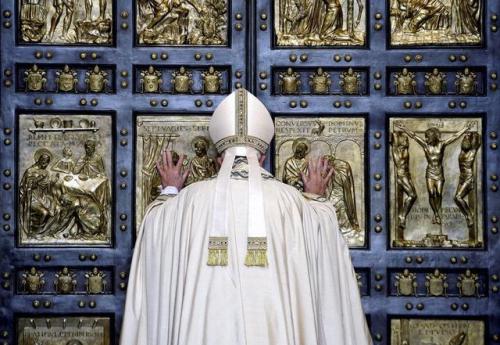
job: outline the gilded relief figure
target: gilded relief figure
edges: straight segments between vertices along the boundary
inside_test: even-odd
[[[185,0],[175,0],[171,1],[163,0],[137,0],[137,28],[138,40],[140,44],[151,45],[223,45],[227,44],[227,9],[228,5],[226,0],[203,0],[199,1]]]
[[[334,203],[337,215],[337,219],[340,227],[345,231],[347,229],[358,232],[361,230],[359,224],[356,203],[356,196],[354,179],[352,170],[350,164],[346,161],[338,159],[333,155],[324,155],[328,163],[334,170],[334,176],[330,182],[327,192],[327,197]]]
[[[429,203],[434,214],[432,221],[435,224],[441,224],[441,208],[444,184],[443,159],[446,147],[458,139],[470,128],[470,123],[461,130],[446,139],[442,140],[440,131],[437,127],[432,127],[426,130],[425,135],[425,139],[420,137],[400,123],[396,123],[395,127],[401,130],[421,146],[424,151],[427,160],[426,177],[427,188],[429,196]]]
[[[331,201],[335,206],[337,220],[344,239],[352,248],[365,245],[366,232],[365,228],[366,224],[364,198],[365,184],[364,162],[365,132],[365,122],[363,118],[357,117],[348,118],[328,117],[301,117],[279,116],[275,118],[276,137],[275,142],[275,166],[276,176],[283,182],[292,186],[298,190],[303,191],[303,185],[302,174],[307,174],[309,160],[322,156],[335,173],[327,186],[324,197]]]
[[[191,159],[189,163],[189,170],[190,172],[186,181],[186,185],[203,180],[209,178],[213,176],[217,173],[217,166],[216,162],[214,158],[208,156],[208,150],[210,146],[209,138],[202,136],[198,136],[193,139],[192,144],[192,148],[196,155],[196,156]]]
[[[331,82],[330,73],[324,71],[322,67],[318,67],[316,71],[309,76],[309,83],[311,90],[311,94],[329,94],[330,90]]]
[[[458,280],[457,285],[461,297],[467,297],[476,296],[478,299],[480,296],[479,291],[481,284],[478,274],[472,273],[471,269],[467,269],[464,273],[458,275],[457,280]]]
[[[307,167],[308,163],[305,157],[310,151],[311,145],[310,141],[304,138],[297,138],[293,143],[292,147],[293,155],[285,161],[283,170],[282,181],[285,183],[293,186],[299,190],[303,191],[303,183],[301,174],[307,172]]]
[[[153,66],[149,66],[147,70],[142,70],[140,74],[141,77],[139,81],[140,87],[140,93],[162,93],[162,82],[163,84],[162,75],[162,71],[156,70]]]
[[[111,0],[19,0],[19,6],[21,22],[20,28],[21,38],[24,43],[72,44],[101,44],[110,45],[112,38],[112,17]]]
[[[157,115],[142,115],[137,118],[136,136],[137,147],[136,152],[136,194],[137,198],[136,205],[136,226],[139,226],[146,207],[160,195],[162,188],[160,176],[155,166],[161,157],[161,153],[166,150],[173,151],[172,157],[174,163],[178,162],[181,155],[185,155],[184,168],[190,170],[186,185],[211,177],[217,173],[216,158],[217,154],[213,143],[209,139],[208,126],[209,120],[208,116],[179,115],[162,117]]]
[[[56,172],[66,173],[67,174],[72,173],[72,170],[73,172],[75,166],[75,162],[72,157],[73,153],[70,147],[64,147],[62,153],[62,158],[61,158],[55,162],[51,169],[52,170]]]
[[[401,273],[395,273],[395,280],[396,280],[394,284],[397,290],[397,296],[412,296],[410,295],[417,296],[417,289],[418,285],[417,278],[417,274],[411,272],[407,269],[403,269],[405,270]]]
[[[79,244],[106,244],[110,242],[111,208],[111,185],[108,177],[111,172],[110,161],[106,161],[97,148],[98,142],[111,157],[111,123],[110,119],[95,115],[70,115],[66,116],[38,115],[36,119],[31,115],[21,115],[20,149],[24,154],[33,155],[35,163],[27,167],[25,162],[21,164],[20,171],[24,171],[19,183],[19,229],[20,243],[24,245],[38,244],[42,245]],[[35,128],[26,127],[35,121]],[[78,126],[73,126],[73,121],[77,121]],[[102,126],[97,125],[96,121],[102,122]],[[47,122],[49,126],[40,125]],[[110,137],[102,137],[108,133]],[[41,144],[47,146],[37,148]]]
[[[281,94],[285,95],[300,94],[300,88],[301,82],[300,77],[300,73],[296,72],[289,66],[286,71],[279,73],[279,78],[278,82],[279,88]]]
[[[84,144],[85,154],[80,157],[77,161],[73,170],[73,174],[81,174],[91,178],[102,177],[106,175],[104,164],[103,157],[96,152],[96,141],[91,139],[87,139]]]
[[[469,228],[473,228],[475,224],[474,217],[474,213],[466,199],[469,194],[469,203],[475,203],[475,195],[470,193],[475,190],[476,173],[474,169],[477,153],[481,145],[481,137],[479,133],[474,131],[467,131],[464,135],[461,145],[461,149],[458,159],[458,165],[460,170],[459,181],[455,195],[455,202],[466,219],[467,224]]]
[[[348,0],[344,1],[336,0],[280,0],[275,2],[275,29],[277,37],[277,44],[280,46],[359,46],[365,44],[366,30],[366,24],[363,20],[365,5],[365,0]]]
[[[409,140],[407,135],[399,131],[394,131],[390,137],[390,142],[392,149],[392,157],[396,172],[397,196],[396,202],[398,213],[398,227],[401,229],[398,232],[400,240],[404,238],[402,230],[406,228],[406,220],[417,198],[416,190],[412,178],[410,170]]]
[[[172,78],[171,82],[173,86],[173,93],[193,93],[192,86],[194,82],[192,78],[193,76],[192,72],[188,71],[184,66],[180,66],[179,70],[172,72]]]
[[[425,84],[426,95],[442,95],[446,93],[447,85],[446,77],[447,77],[446,73],[441,72],[435,67],[432,72],[425,74],[425,79],[424,86]]]
[[[56,294],[69,294],[74,292],[76,288],[77,284],[76,275],[74,272],[69,270],[68,267],[63,267],[63,269],[55,274],[54,286]]]
[[[476,45],[482,42],[481,30],[482,24],[481,18],[482,8],[482,0],[390,0],[391,32],[391,44],[396,46],[415,45]]]
[[[465,68],[463,72],[457,72],[456,77],[455,85],[457,94],[462,95],[477,95],[477,85],[478,87],[477,76],[475,72],[471,72],[469,68]]]
[[[54,223],[55,219],[55,215],[58,211],[59,207],[53,193],[58,177],[50,175],[47,169],[53,157],[52,153],[46,148],[39,148],[34,155],[34,164],[29,167],[24,173],[21,180],[19,189],[20,211],[20,222],[21,228],[29,237],[42,235],[50,230]]]
[[[415,79],[416,75],[414,72],[409,72],[407,68],[403,68],[401,72],[394,74],[394,79],[395,91],[396,95],[416,95],[416,87],[417,83]]]
[[[24,79],[25,85],[25,92],[32,92],[45,91],[47,82],[46,71],[43,69],[38,67],[35,63],[31,68],[27,69],[24,73],[25,77]]]
[[[104,272],[99,270],[97,267],[93,267],[92,271],[85,273],[86,283],[85,281],[86,291],[87,294],[99,294],[105,292],[108,284],[105,278],[107,276]]]
[[[340,85],[343,94],[348,95],[361,95],[361,74],[355,71],[350,67],[347,71],[340,73]]]

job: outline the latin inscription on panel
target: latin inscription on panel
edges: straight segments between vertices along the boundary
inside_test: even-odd
[[[18,175],[18,238],[21,245],[80,245],[111,244],[111,201],[112,151],[112,120],[110,116],[100,115],[70,115],[20,114],[19,119],[19,155],[24,158],[19,160]]]
[[[483,247],[482,226],[483,222],[482,181],[482,123],[481,118],[392,118],[390,120],[390,184],[391,240],[392,247],[440,247],[445,248],[468,247]]]
[[[31,316],[17,319],[17,345],[37,345],[41,344],[46,345],[110,345],[110,318],[106,317],[86,317],[82,316],[54,317],[35,317]]]
[[[113,26],[112,13],[112,0],[18,0],[20,26],[19,27],[19,34],[20,40],[24,43],[69,44],[83,44],[110,45],[112,42]]]
[[[389,0],[390,6],[391,32],[391,45],[398,46],[441,45],[479,45],[483,42],[482,33],[482,22],[483,0]]]
[[[364,46],[366,39],[366,0],[348,0],[344,1],[336,0],[314,0],[310,1],[300,0],[274,0],[275,24],[276,42],[278,46]]]
[[[140,225],[145,209],[161,192],[161,180],[156,168],[156,164],[164,150],[174,151],[173,156],[174,162],[178,161],[181,155],[187,155],[184,164],[185,168],[190,170],[186,185],[212,177],[217,171],[216,150],[210,139],[208,131],[209,116],[154,116],[146,115],[137,117],[136,164],[136,225]]]
[[[484,345],[485,333],[485,325],[483,321],[479,320],[446,320],[424,319],[393,319],[391,322],[391,345],[446,345],[465,344]]]
[[[309,117],[305,118],[295,117],[277,117],[275,121],[276,132],[275,143],[275,165],[276,177],[299,190],[303,190],[303,184],[299,173],[307,171],[307,160],[314,157],[324,156],[334,168],[336,173],[328,188],[328,198],[335,204],[339,225],[344,237],[351,247],[363,246],[365,242],[365,188],[364,184],[365,134],[365,122],[363,118]]]
[[[198,1],[180,0],[176,1],[154,0],[136,0],[136,11],[137,15],[136,19],[138,43],[142,45],[227,45],[228,7],[227,0],[202,0]]]

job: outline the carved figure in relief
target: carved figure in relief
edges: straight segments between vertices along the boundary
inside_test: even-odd
[[[441,217],[440,215],[442,202],[443,188],[445,182],[443,168],[443,163],[444,153],[447,146],[455,141],[466,132],[470,128],[470,124],[448,138],[441,141],[441,133],[439,129],[435,127],[431,127],[425,131],[425,139],[420,137],[400,123],[395,123],[395,127],[401,130],[421,146],[424,151],[427,160],[426,177],[426,181],[429,197],[429,202],[434,214],[432,221],[432,223],[441,224]]]
[[[410,161],[408,136],[399,131],[394,131],[391,135],[390,143],[392,147],[392,156],[395,167],[396,175],[396,181],[398,189],[397,197],[398,199],[397,205],[398,213],[398,226],[403,230],[406,226],[406,219],[414,204],[417,199],[417,195],[410,171],[409,161]]]
[[[330,90],[331,83],[330,74],[324,70],[319,66],[315,73],[310,74],[309,79],[309,84],[311,88],[311,94],[329,94]]]
[[[182,1],[178,0],[169,1],[161,0],[138,0],[138,22],[139,42],[149,44],[169,44],[218,45],[224,44],[227,40],[227,3],[223,0],[207,0],[198,2],[189,0]]]
[[[47,169],[52,159],[53,155],[48,149],[40,148],[34,154],[35,163],[25,171],[22,177],[19,190],[20,210],[20,221],[21,229],[29,236],[34,236],[46,232],[52,225],[54,220],[54,216],[57,211],[58,207],[57,203],[53,195],[52,191],[57,181],[57,176],[51,177]]]
[[[307,167],[308,163],[305,157],[310,151],[311,145],[310,141],[304,138],[295,139],[292,145],[293,156],[289,157],[285,162],[283,170],[282,181],[285,183],[293,186],[299,190],[303,191],[303,183],[302,179],[301,174],[307,172]]]
[[[78,82],[77,73],[73,70],[67,65],[65,65],[62,70],[56,71],[56,77],[55,81],[57,85],[57,92],[69,92],[73,91],[73,92],[77,93],[77,84]]]
[[[50,29],[48,33],[49,40],[53,40],[56,29],[64,12],[63,28],[63,32],[66,39],[71,40],[71,37],[68,36],[70,28],[72,24],[73,20],[73,16],[75,9],[75,0],[54,0],[53,5],[55,9],[55,12],[52,17],[50,23]]]
[[[140,93],[160,93],[162,90],[162,86],[163,80],[161,79],[162,75],[162,71],[156,70],[153,66],[149,66],[147,70],[141,71],[141,77],[139,82],[140,84]]]
[[[396,95],[416,95],[416,87],[417,83],[415,79],[415,73],[409,72],[407,68],[403,68],[403,70],[399,73],[395,73],[395,79],[394,84],[396,88]]]
[[[290,67],[284,72],[279,73],[279,79],[278,83],[280,87],[280,92],[285,95],[294,94],[300,94],[300,87],[301,83],[300,78],[300,73],[296,72]]]
[[[441,95],[445,93],[447,84],[446,79],[446,74],[440,71],[435,67],[432,72],[425,74],[425,81],[424,83],[426,91],[426,94],[431,95]]]
[[[395,276],[396,281],[394,284],[397,290],[397,296],[410,296],[412,295],[417,296],[417,288],[418,286],[416,273],[411,273],[408,269],[404,269],[403,273],[396,273]]]
[[[38,67],[35,63],[30,69],[28,69],[24,72],[25,76],[24,80],[25,84],[25,92],[32,91],[30,92],[45,91],[47,81],[46,74],[45,70]]]
[[[201,73],[203,86],[202,89],[203,93],[220,93],[221,91],[222,77],[222,72],[215,70],[214,66],[210,66],[208,70]]]
[[[85,154],[78,159],[73,170],[73,174],[82,174],[87,176],[93,178],[100,176],[105,176],[105,167],[103,159],[101,155],[96,152],[96,140],[89,139],[84,142]]]
[[[361,74],[355,71],[350,67],[348,70],[340,74],[340,85],[343,93],[348,95],[361,94]]]
[[[54,281],[54,286],[56,294],[67,294],[71,293],[75,291],[77,285],[76,274],[69,270],[68,267],[63,267],[63,269],[55,274],[56,279]]]
[[[33,294],[38,294],[43,288],[45,284],[44,273],[38,271],[35,267],[31,267],[29,271],[25,271],[22,275],[21,286],[24,292],[27,292]]]
[[[437,30],[447,28],[449,24],[449,12],[441,0],[395,0],[397,5],[392,8],[391,15],[397,18],[394,30],[399,31],[403,30],[405,23],[408,30],[413,33],[423,29],[428,30]]]
[[[325,155],[324,157],[335,172],[333,178],[331,179],[327,189],[327,197],[334,203],[340,228],[344,231],[348,230],[360,231],[357,212],[354,178],[350,164],[346,161],[338,159],[332,155]]]
[[[188,177],[186,181],[186,185],[203,180],[209,178],[213,176],[217,173],[217,166],[215,161],[213,158],[209,157],[207,153],[209,148],[209,141],[206,137],[202,136],[197,136],[192,141],[192,147],[196,155],[195,157],[191,159],[189,167],[189,173]]]
[[[178,70],[173,72],[172,75],[173,79],[171,81],[173,88],[173,93],[192,93],[192,86],[193,84],[192,73],[182,66]]]
[[[476,73],[471,72],[469,68],[465,68],[463,72],[457,72],[456,77],[455,86],[456,84],[456,90],[457,94],[462,95],[475,95],[477,92],[477,77]]]
[[[451,4],[450,8],[451,12],[451,23],[450,28],[453,33],[458,34],[480,35],[481,19],[481,4],[480,0],[451,0]]]
[[[460,210],[465,217],[468,227],[473,227],[475,222],[473,212],[470,206],[465,199],[471,192],[475,190],[475,182],[476,178],[474,170],[475,161],[477,153],[481,145],[481,135],[477,132],[470,131],[465,133],[464,137],[461,144],[461,150],[458,159],[460,174],[459,181],[455,195],[455,201]],[[473,194],[471,198],[475,199]]]
[[[64,147],[62,153],[62,158],[61,158],[55,162],[53,166],[52,165],[51,170],[68,174],[72,172],[75,166],[75,162],[72,157],[73,153],[70,147]]]

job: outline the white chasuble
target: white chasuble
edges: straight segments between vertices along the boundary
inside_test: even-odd
[[[362,308],[359,291],[348,249],[338,227],[335,211],[330,201],[309,200],[295,189],[272,178],[262,169],[268,263],[267,267],[245,266],[245,256],[247,252],[248,196],[248,180],[233,172],[230,182],[228,199],[228,266],[207,266],[208,242],[216,179],[195,183],[185,188],[176,197],[160,196],[149,208],[138,233],[130,271],[120,345],[372,345],[371,339]]]

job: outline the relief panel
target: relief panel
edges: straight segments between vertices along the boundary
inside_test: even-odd
[[[337,95],[362,96],[368,94],[369,76],[369,72],[368,68],[359,67],[351,68],[328,68],[330,67],[306,68],[278,67],[273,68],[274,90],[274,95]]]
[[[483,0],[389,0],[390,23],[391,27],[390,44],[397,47],[408,46],[440,46],[444,45],[455,46],[477,46],[483,44]]]
[[[17,281],[16,294],[112,294],[112,281],[113,273],[111,268],[107,267],[36,267],[31,267],[19,268],[17,272]]]
[[[485,67],[471,67],[473,66],[459,69],[442,67],[437,68],[424,68],[390,67],[387,74],[390,75],[388,90],[388,94],[392,96],[444,96],[448,95],[471,96],[484,96],[487,92],[486,81],[487,79]]]
[[[394,296],[436,297],[466,297],[481,298],[486,296],[488,292],[487,284],[488,280],[488,275],[486,270],[480,269],[449,269],[445,268],[423,269],[399,268],[401,269],[390,269],[389,274],[391,282],[389,291],[389,295]]]
[[[483,164],[482,141],[483,126],[481,117],[455,118],[444,117],[440,118],[421,117],[417,118],[403,118],[391,117],[389,121],[390,141],[389,163],[390,187],[391,247],[409,247],[472,248],[483,247],[483,225],[482,168]]]
[[[225,94],[229,93],[231,71],[229,66],[208,66],[201,68],[198,66],[173,66],[152,65],[148,66],[135,66],[135,80],[136,82],[135,93],[159,93],[182,94]]]
[[[113,41],[113,0],[17,0],[19,13],[19,27],[18,38],[22,44],[35,44],[39,43],[65,45],[71,44],[78,45],[111,45]]]
[[[172,115],[167,116],[155,115],[141,115],[136,118],[136,196],[136,224],[139,228],[146,207],[161,193],[161,180],[156,168],[156,164],[164,150],[174,151],[173,160],[177,163],[181,155],[187,155],[183,165],[190,170],[186,185],[211,177],[216,174],[218,167],[216,160],[217,152],[209,136],[208,129],[210,117],[206,116]]]
[[[295,187],[299,190],[303,190],[303,185],[299,173],[307,171],[307,159],[320,156],[325,156],[334,168],[336,172],[327,191],[328,198],[333,202],[336,208],[339,225],[345,239],[352,248],[366,245],[365,196],[365,130],[366,126],[364,117],[286,117],[278,116],[275,120],[276,131],[274,160],[275,176],[282,181]]]
[[[37,114],[21,113],[18,117],[18,146],[19,156],[26,158],[18,161],[18,241],[21,246],[46,245],[111,245],[112,224],[111,211],[112,200],[111,179],[113,175],[112,126],[112,117],[108,115],[71,114]]]
[[[390,324],[391,334],[390,345],[457,345],[464,344],[485,345],[485,322],[481,320],[451,319],[433,319],[399,318],[397,319],[392,319]]]
[[[74,65],[22,64],[16,65],[17,75],[17,84],[16,91],[19,92],[76,93],[111,93],[115,91],[115,66],[91,65],[86,66],[78,65]]]
[[[32,315],[17,318],[17,345],[36,345],[40,344],[47,345],[111,345],[111,334],[110,325],[112,321],[110,317],[94,316],[74,316],[40,317]]]
[[[228,14],[229,10],[227,0],[201,0],[197,1],[183,0],[168,1],[162,0],[135,0],[136,6],[136,26],[137,44],[142,45],[163,45],[190,46],[197,45],[224,46],[228,44]]]
[[[317,0],[308,1],[304,0],[275,0],[274,5],[274,28],[276,36],[276,43],[277,47],[302,46],[316,46],[320,47],[341,46],[366,46],[366,17],[367,7],[366,0],[329,0],[325,1]]]

